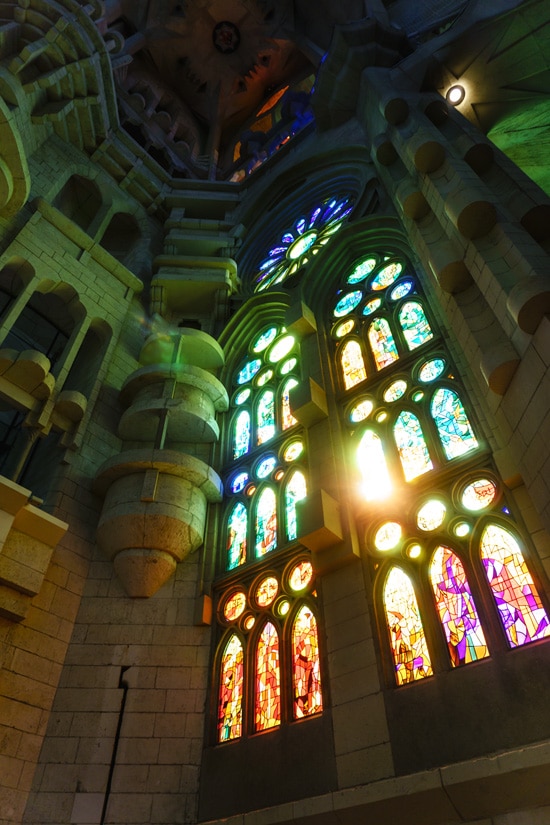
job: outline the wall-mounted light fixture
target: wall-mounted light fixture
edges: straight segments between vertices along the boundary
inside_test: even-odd
[[[465,94],[465,90],[462,85],[456,84],[449,88],[446,94],[446,98],[449,104],[453,106],[457,106],[464,100]]]

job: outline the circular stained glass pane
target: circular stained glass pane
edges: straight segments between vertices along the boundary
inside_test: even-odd
[[[381,551],[393,550],[398,544],[401,538],[402,530],[401,525],[396,522],[386,522],[380,527],[376,533],[374,541],[376,548]]]
[[[407,548],[407,556],[412,559],[416,559],[420,557],[422,553],[422,549],[421,545],[415,543],[411,545]]]
[[[292,260],[296,260],[311,248],[317,239],[317,232],[313,230],[299,237],[292,243],[287,252],[287,256]],[[301,232],[305,227],[305,225],[300,224],[297,228]]]
[[[265,607],[271,604],[277,596],[279,585],[277,579],[271,575],[262,580],[256,589],[255,594],[255,600],[260,607]]]
[[[240,405],[244,403],[250,396],[251,392],[251,388],[246,388],[238,393],[235,397],[234,402],[236,405]]]
[[[255,353],[259,353],[266,349],[276,336],[278,331],[277,327],[271,327],[260,335],[254,344],[252,348]]]
[[[371,283],[371,288],[376,291],[384,289],[393,283],[401,274],[403,268],[401,263],[394,263],[389,264],[379,271],[377,275],[373,279]]]
[[[366,303],[363,309],[362,314],[366,316],[371,314],[377,310],[381,305],[382,301],[381,298],[373,298]]]
[[[294,461],[302,454],[304,447],[302,441],[293,441],[285,448],[283,454],[283,458],[285,462],[290,462]]]
[[[277,608],[277,611],[281,617],[287,615],[290,609],[290,604],[288,600],[284,600],[279,603],[279,604]]]
[[[362,290],[355,290],[344,295],[337,303],[333,311],[334,317],[342,317],[348,314],[355,309],[362,299],[363,295]]]
[[[372,411],[374,407],[373,402],[369,399],[364,399],[355,405],[350,412],[350,421],[353,423],[357,423],[366,419]]]
[[[336,326],[333,332],[334,337],[339,339],[343,337],[353,330],[355,324],[355,320],[351,319],[342,322]]]
[[[268,382],[272,378],[273,374],[273,370],[267,369],[258,375],[256,379],[257,386],[262,386]]]
[[[236,493],[241,492],[245,487],[248,482],[249,477],[247,472],[242,472],[235,476],[231,481],[230,486],[231,492]]]
[[[471,530],[471,526],[466,522],[458,522],[454,528],[454,532],[457,537],[464,537],[468,535]]]
[[[413,285],[413,281],[404,281],[396,286],[390,293],[390,299],[395,301],[409,294],[412,289]]]
[[[272,363],[276,363],[286,356],[292,349],[295,343],[295,338],[291,335],[285,335],[276,342],[271,349],[268,355],[268,360]]]
[[[384,393],[383,397],[386,402],[390,403],[395,401],[402,397],[406,391],[407,387],[407,382],[404,380],[397,380],[392,383],[387,389]]]
[[[485,478],[480,478],[466,486],[462,494],[461,498],[463,506],[470,510],[475,511],[483,510],[491,505],[495,499],[497,494],[497,487],[493,482]]]
[[[372,272],[375,267],[377,262],[376,259],[371,257],[365,259],[358,264],[347,278],[347,282],[350,284],[358,283],[362,281]]]
[[[428,383],[438,378],[443,372],[445,368],[445,360],[437,358],[424,362],[419,372],[419,380],[424,383]]]
[[[271,474],[275,467],[277,463],[277,458],[272,455],[268,456],[261,461],[257,467],[256,474],[258,478],[262,479],[266,477]]]
[[[441,526],[445,518],[446,512],[446,507],[444,503],[435,499],[431,499],[424,504],[417,513],[417,524],[418,528],[424,531],[432,531]]]
[[[288,374],[295,367],[297,362],[297,358],[291,358],[286,361],[280,365],[279,370],[282,375]]]
[[[246,594],[241,591],[237,591],[230,596],[225,603],[223,609],[223,615],[226,621],[234,621],[244,612],[246,605]]]
[[[300,591],[307,587],[311,581],[313,576],[313,571],[312,564],[308,561],[302,561],[295,565],[292,569],[289,576],[289,585],[293,591]]]
[[[246,619],[244,623],[244,626],[246,630],[251,630],[255,623],[255,617],[251,615],[246,618]]]
[[[255,359],[246,363],[240,371],[237,376],[237,383],[242,384],[246,383],[254,377],[261,367],[261,363],[262,363],[260,359]]]

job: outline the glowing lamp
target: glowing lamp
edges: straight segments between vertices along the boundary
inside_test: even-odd
[[[465,94],[465,90],[462,85],[456,84],[449,88],[446,94],[446,98],[449,104],[453,106],[457,106],[464,100]]]

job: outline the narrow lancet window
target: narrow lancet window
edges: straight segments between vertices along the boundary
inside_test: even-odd
[[[400,685],[422,679],[432,674],[431,662],[416,598],[411,581],[401,568],[393,567],[387,578],[384,590],[384,603],[397,684]]]
[[[244,664],[243,647],[237,635],[233,634],[230,638],[223,652],[221,666],[218,721],[218,736],[220,742],[238,738],[242,735],[242,708]]]
[[[478,444],[460,398],[455,391],[445,388],[440,388],[434,394],[431,404],[431,413],[437,428],[442,445],[445,452],[446,458],[450,460],[477,448]]]
[[[370,325],[368,331],[368,338],[374,358],[377,370],[381,370],[396,361],[399,357],[394,338],[387,320],[383,318],[376,318]]]
[[[306,485],[306,481],[303,473],[297,470],[291,476],[287,484],[285,492],[285,505],[286,525],[287,539],[291,541],[297,538],[296,502],[305,498],[307,493]]]
[[[293,678],[294,688],[294,718],[300,718],[312,715],[321,711],[323,706],[322,702],[320,668],[317,622],[312,611],[308,606],[304,605],[299,611],[294,621],[292,633]]]
[[[413,413],[406,410],[398,415],[394,428],[394,436],[401,462],[405,479],[409,481],[431,470],[433,466],[419,420]]]
[[[409,350],[413,350],[432,338],[433,334],[422,305],[416,301],[408,301],[402,307],[399,312],[399,321]]]
[[[255,681],[255,724],[256,730],[266,730],[280,724],[281,714],[280,679],[279,650],[279,637],[276,629],[271,622],[267,622],[258,641],[256,656]]]
[[[256,538],[255,548],[257,558],[261,557],[275,549],[277,544],[277,502],[275,492],[270,486],[263,490],[258,499],[256,507],[256,522],[255,526]]]
[[[363,356],[359,342],[354,340],[350,340],[344,344],[341,353],[341,365],[345,389],[349,389],[367,379],[367,373],[364,362]]]
[[[228,526],[227,557],[227,569],[230,570],[246,562],[248,521],[246,507],[239,501],[233,508],[229,517]]]

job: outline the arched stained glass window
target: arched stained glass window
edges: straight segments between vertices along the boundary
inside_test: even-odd
[[[440,388],[434,393],[431,404],[431,414],[436,425],[442,445],[448,460],[462,455],[478,447],[478,443],[475,437],[462,403],[457,393],[447,388]]]
[[[409,481],[431,470],[433,466],[419,420],[416,415],[407,410],[399,414],[394,426],[394,435],[405,478]]]
[[[395,669],[396,680],[398,685],[412,682],[432,675],[432,667],[415,593],[410,579],[400,567],[392,567],[386,581],[383,598]]]
[[[220,742],[237,738],[242,735],[242,709],[243,691],[244,657],[242,644],[237,635],[233,634],[228,641],[222,654],[219,696],[218,727],[218,737]]]
[[[257,428],[256,432],[257,444],[260,445],[271,439],[275,433],[275,399],[273,390],[267,390],[260,395],[257,410]]]
[[[298,470],[291,475],[286,487],[285,494],[285,504],[286,526],[287,539],[291,541],[297,538],[296,502],[305,498],[307,494],[306,481],[303,473]]]
[[[270,487],[266,487],[259,496],[256,506],[256,519],[255,528],[256,540],[255,547],[257,559],[272,551],[277,547],[277,500],[274,490]]]
[[[370,325],[368,329],[368,338],[375,361],[376,369],[380,370],[390,365],[399,358],[397,347],[389,324],[387,320],[383,318],[376,318]]]
[[[280,669],[279,656],[279,638],[276,628],[271,622],[266,622],[258,641],[256,653],[255,682],[255,730],[266,730],[280,724],[281,716]]]
[[[487,580],[489,584],[510,646],[517,647],[539,639],[550,637],[550,623],[524,559],[523,554],[517,541],[510,531],[496,524],[488,524],[483,533],[481,539],[481,556]]]
[[[249,451],[250,447],[251,428],[250,427],[250,413],[246,410],[241,410],[235,420],[234,428],[233,451],[233,458],[236,459],[244,455]]]
[[[416,301],[407,301],[401,308],[399,312],[399,320],[409,350],[413,350],[432,338],[433,334],[422,305]]]
[[[227,569],[230,570],[246,562],[248,522],[246,507],[239,501],[233,508],[229,517],[228,526],[227,557]]]
[[[293,624],[292,636],[293,681],[294,689],[294,718],[301,718],[312,715],[321,711],[323,706],[322,701],[317,621],[310,607],[303,605],[297,614]]]
[[[435,598],[436,605],[445,635],[452,666],[457,666],[482,659],[489,655],[488,649],[462,562],[449,547],[439,546],[434,553],[430,569],[430,578]]]
[[[380,500],[388,497],[392,491],[392,487],[381,439],[378,435],[371,430],[367,430],[362,437],[357,449],[357,462],[362,478],[362,494],[367,501]]]
[[[283,430],[288,429],[298,423],[296,418],[292,415],[290,407],[290,390],[294,387],[298,385],[298,381],[291,377],[283,386],[281,397],[281,422]]]
[[[355,340],[348,340],[342,347],[340,359],[345,389],[349,389],[366,379],[367,375],[362,352],[359,342]]]

